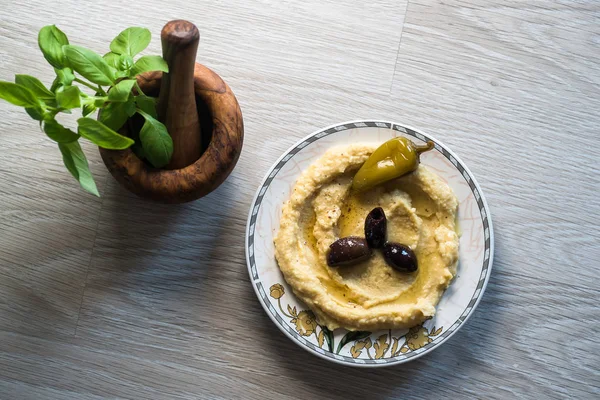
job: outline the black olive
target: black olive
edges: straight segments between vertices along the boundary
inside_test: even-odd
[[[328,265],[333,267],[351,265],[366,260],[371,256],[372,252],[365,239],[358,237],[351,236],[339,239],[330,245],[328,254],[327,255],[327,261]]]
[[[418,266],[416,255],[408,246],[402,244],[389,242],[384,245],[383,252],[384,258],[389,265],[400,272],[413,272],[417,270]]]
[[[365,222],[365,228],[364,226],[366,240],[370,248],[380,248],[384,245],[386,238],[386,228],[387,222],[386,217],[384,211],[381,207],[377,207],[370,212],[367,216]]]

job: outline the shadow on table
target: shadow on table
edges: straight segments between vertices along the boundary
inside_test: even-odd
[[[217,258],[217,252],[222,249],[221,243],[226,235],[228,212],[235,189],[229,181],[225,181],[218,189],[198,201],[182,204],[163,204],[142,199],[120,188],[112,188],[113,192],[106,197],[99,226],[91,269],[106,278],[120,279],[126,277],[135,279],[136,275],[142,278],[145,272],[149,278],[158,280],[171,278],[175,279],[172,289],[177,289],[176,283],[188,278],[198,282]]]
[[[363,397],[368,393],[368,398],[385,398],[394,394],[399,395],[398,391],[409,394],[413,389],[425,397],[434,395],[423,391],[428,389],[440,391],[440,387],[460,387],[476,368],[482,368],[485,354],[489,355],[491,346],[496,346],[496,342],[502,338],[489,328],[489,319],[493,319],[496,325],[502,319],[503,297],[507,295],[499,290],[497,274],[492,274],[486,292],[475,312],[466,324],[456,334],[440,347],[416,360],[403,364],[382,368],[367,369],[339,365],[321,359],[303,350],[289,340],[271,323],[265,329],[265,335],[277,335],[281,337],[273,347],[274,358],[279,364],[279,368],[287,370],[282,375],[294,378],[310,386],[324,398],[338,398],[343,399]],[[292,385],[295,380],[285,380]]]

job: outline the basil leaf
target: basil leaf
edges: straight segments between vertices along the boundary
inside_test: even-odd
[[[127,80],[123,80],[119,82],[110,89],[108,93],[108,100],[116,102],[124,102],[128,99],[132,89],[136,81],[133,79],[129,79]]]
[[[60,87],[56,92],[56,96],[57,104],[59,108],[66,109],[79,108],[81,104],[80,93],[80,89],[76,86],[69,86],[65,87]]]
[[[113,68],[109,66],[105,60],[97,54],[92,51],[82,47],[70,45],[62,47],[70,65],[74,71],[78,73],[92,82],[101,85],[112,85],[115,80],[115,72]]]
[[[95,105],[91,104],[85,104],[82,109],[82,113],[83,117],[85,117],[92,113],[96,111],[97,107]]]
[[[68,37],[54,25],[48,25],[41,29],[38,35],[38,45],[43,54],[44,58],[55,68],[63,68],[67,66],[67,62],[62,47],[69,44]]]
[[[95,103],[96,103],[97,99],[94,99],[93,103],[85,102],[87,103],[83,105],[82,109],[82,113],[83,117],[85,117],[92,113],[96,111],[98,107]],[[96,92],[94,96],[97,97],[102,97],[103,99],[103,103],[99,106],[103,106],[104,102],[107,98],[102,96],[100,92]]]
[[[75,78],[75,76],[71,68],[64,68],[64,69],[56,71],[58,77],[62,85],[67,86],[71,85],[73,81]]]
[[[93,104],[94,106],[99,108],[104,107],[105,103],[108,101],[108,97],[106,96],[102,96],[98,97],[95,97]]]
[[[39,108],[41,104],[37,97],[27,88],[17,84],[9,82],[0,81],[0,98],[1,98],[15,105],[25,107]]]
[[[136,112],[136,107],[134,99],[134,97],[130,97],[126,103],[124,103],[125,105],[125,111],[128,116],[128,117],[132,117]]]
[[[132,96],[127,102],[123,103],[110,103],[100,111],[99,116],[99,121],[114,131],[118,131],[125,123],[130,115],[129,113],[132,107],[135,114],[135,104]]]
[[[59,143],[69,143],[78,140],[80,136],[71,130],[63,126],[54,119],[52,119],[44,122],[44,131],[49,138]]]
[[[118,69],[118,64],[120,55],[116,53],[112,52],[111,52],[104,54],[103,58],[110,66],[116,69]]]
[[[52,84],[50,88],[51,91],[54,92],[61,86],[61,84],[58,77],[56,77],[52,83]]]
[[[128,148],[135,142],[133,140],[120,134],[98,121],[90,118],[81,118],[77,120],[78,124],[78,133],[100,147],[113,150],[120,150]]]
[[[15,83],[24,87],[28,89],[37,97],[41,99],[54,99],[54,93],[47,89],[41,81],[36,78],[32,76],[28,75],[17,74],[15,77]]]
[[[133,67],[130,71],[130,77],[134,77],[139,74],[144,72],[153,71],[159,71],[168,72],[169,70],[168,66],[166,62],[162,57],[158,56],[141,56],[136,62]]]
[[[111,51],[120,55],[125,54],[132,57],[134,56],[146,48],[150,42],[151,38],[151,33],[147,28],[134,27],[130,27],[121,32],[110,44]]]
[[[122,71],[126,71],[132,68],[134,64],[133,58],[126,54],[124,54],[119,57],[118,63],[118,67],[117,68]]]
[[[84,154],[78,141],[67,143],[59,143],[59,148],[62,154],[64,164],[69,171],[79,182],[82,188],[91,193],[99,197],[99,193],[90,171],[86,156]]]
[[[70,68],[64,68],[62,69],[54,69],[57,76],[53,82],[50,91],[54,92],[61,86],[70,86],[75,78],[74,74]]]
[[[140,138],[145,155],[148,160],[154,167],[159,168],[163,167],[168,164],[172,156],[173,150],[173,142],[167,131],[166,126],[148,114],[141,110],[137,110],[146,120],[140,132]]]
[[[40,122],[44,120],[44,116],[40,111],[39,109],[33,108],[25,108],[25,110],[30,117],[35,120]]]
[[[140,95],[135,97],[136,104],[140,109],[154,118],[157,119],[156,102],[155,98],[143,95]]]
[[[127,78],[129,77],[129,72],[127,71],[123,71],[117,70],[115,77],[116,79]]]

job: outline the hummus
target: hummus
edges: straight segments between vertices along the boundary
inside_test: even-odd
[[[295,293],[314,313],[318,322],[332,330],[341,327],[351,330],[370,330],[413,327],[435,314],[435,307],[454,276],[458,259],[458,237],[456,230],[457,199],[450,187],[427,167],[421,166],[414,172],[379,186],[363,194],[358,194],[350,190],[353,176],[375,149],[376,145],[353,145],[331,150],[302,173],[295,185],[290,199],[283,207],[279,230],[275,239],[275,255],[285,279]],[[387,240],[408,245],[416,254],[420,268],[414,273],[397,272],[385,262],[380,251],[375,251],[371,258],[356,265],[336,268],[327,266],[326,257],[329,246],[340,237],[353,236],[364,237],[364,221],[368,213],[375,207],[383,207],[387,218]]]

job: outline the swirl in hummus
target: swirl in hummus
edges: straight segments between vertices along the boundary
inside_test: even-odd
[[[379,186],[365,193],[358,194],[350,190],[353,176],[377,146],[364,144],[332,149],[302,173],[294,187],[290,200],[284,204],[279,230],[275,239],[275,255],[285,279],[295,293],[315,314],[319,323],[332,330],[341,327],[351,330],[370,330],[413,327],[435,314],[435,307],[456,273],[459,240],[456,230],[457,199],[450,187],[427,167],[421,166],[414,172]],[[420,267],[415,273],[401,273],[388,266],[379,251],[368,260],[350,267],[332,268],[327,265],[326,256],[329,246],[340,237],[353,236],[364,236],[364,218],[374,207],[382,207],[387,217],[387,240],[408,245],[416,254]]]

